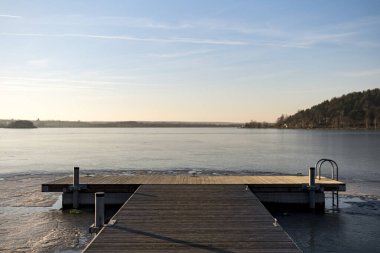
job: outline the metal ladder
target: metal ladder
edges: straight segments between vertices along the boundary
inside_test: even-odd
[[[321,171],[322,165],[326,162],[327,162],[331,165],[332,169],[332,175],[331,179],[339,181],[338,180],[338,167],[337,163],[334,160],[330,159],[325,158],[318,160],[315,166],[317,173],[318,179],[321,179]],[[339,192],[338,190],[336,191],[332,191],[332,207],[335,208],[333,207],[339,208]],[[336,199],[336,205],[335,202],[335,197]]]

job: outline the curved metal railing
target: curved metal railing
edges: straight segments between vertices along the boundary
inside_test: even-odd
[[[338,171],[338,167],[337,163],[334,160],[330,159],[324,158],[319,160],[318,160],[315,166],[316,169],[318,173],[318,179],[322,178],[321,177],[321,170],[322,166],[325,162],[329,162],[332,168],[332,175],[331,179],[336,180],[340,179],[339,178]]]
[[[328,162],[331,166],[332,169],[331,174],[331,179],[339,181],[338,167],[337,163],[333,160],[331,159],[323,158],[319,160],[318,160],[315,166],[317,173],[318,179],[321,179],[321,171],[322,165],[326,162]],[[338,209],[339,207],[339,191],[332,191],[332,204],[333,208],[335,205]],[[335,203],[335,196],[337,201],[336,202],[336,206]]]

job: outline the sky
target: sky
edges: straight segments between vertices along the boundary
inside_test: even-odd
[[[376,0],[315,0],[247,1],[227,0],[164,0],[114,1],[86,0],[45,1],[29,0],[0,0],[0,119],[16,119],[114,121],[126,120],[165,121],[247,122],[252,120],[273,122],[282,114],[290,115],[324,101],[347,93],[380,87],[380,1]]]

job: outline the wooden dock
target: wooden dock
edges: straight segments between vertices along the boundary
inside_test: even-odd
[[[169,252],[218,252],[222,253],[239,252],[300,252],[296,245],[281,227],[273,225],[274,219],[264,206],[271,207],[279,205],[299,208],[307,208],[324,210],[325,204],[325,191],[336,192],[346,190],[346,183],[326,178],[312,180],[307,176],[298,175],[292,176],[229,176],[167,175],[115,175],[79,176],[79,169],[74,169],[75,180],[71,177],[62,178],[42,185],[42,192],[62,192],[62,205],[69,208],[95,204],[94,198],[95,192],[104,192],[104,204],[109,205],[123,205],[113,218],[114,224],[103,227],[84,252],[144,252],[148,253]]]
[[[107,226],[102,229],[84,251],[88,253],[93,252],[147,252],[151,253],[166,252],[218,252],[222,253],[239,252],[301,252],[282,228],[274,225],[274,219],[258,199],[244,184],[250,183],[260,178],[245,178],[246,181],[237,178],[225,177],[206,177],[202,178],[182,177],[148,177],[132,177],[126,178],[108,177],[80,179],[82,183],[91,183],[140,184],[138,188],[113,218],[117,222],[112,226]],[[268,183],[269,178],[261,178],[261,183]],[[64,179],[56,182],[61,184],[70,183]],[[278,183],[282,182],[280,178],[273,178]]]

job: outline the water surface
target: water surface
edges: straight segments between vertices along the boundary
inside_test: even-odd
[[[0,129],[0,173],[51,172],[71,171],[73,166],[79,166],[83,169],[100,170],[127,170],[131,169],[170,170],[192,169],[205,170],[222,170],[235,171],[248,170],[253,172],[272,172],[294,174],[299,172],[307,174],[308,167],[313,166],[319,158],[332,158],[339,164],[339,174],[341,179],[351,182],[354,190],[363,194],[380,195],[380,132],[376,131],[301,130],[261,129],[213,128],[68,128],[50,129],[45,128],[26,130],[14,129]],[[331,170],[326,166],[323,170],[328,176]]]

